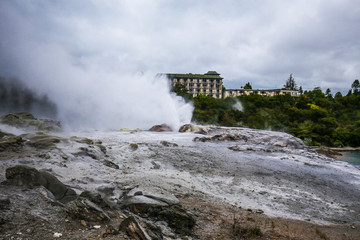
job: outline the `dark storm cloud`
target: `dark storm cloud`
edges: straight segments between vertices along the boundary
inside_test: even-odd
[[[237,1],[233,0],[217,1],[167,1],[163,0],[151,1],[92,1],[1,1],[0,29],[2,33],[0,71],[7,74],[38,77],[40,82],[46,86],[46,75],[80,75],[84,72],[110,72],[114,74],[141,72],[182,72],[203,73],[209,70],[217,70],[225,79],[225,87],[239,87],[249,80],[255,88],[280,88],[292,72],[297,83],[310,90],[316,86],[347,91],[354,79],[359,78],[360,60],[360,32],[357,27],[360,20],[360,4],[354,0],[341,0],[289,1],[280,0],[270,1]]]

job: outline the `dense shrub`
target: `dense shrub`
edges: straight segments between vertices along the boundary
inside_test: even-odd
[[[192,121],[204,124],[216,124],[226,126],[241,126],[260,129],[270,129],[288,132],[306,141],[311,145],[342,146],[360,146],[360,95],[353,94],[346,96],[341,96],[338,94],[336,98],[326,97],[318,87],[299,98],[294,98],[289,95],[281,95],[270,97],[254,94],[233,98],[217,99],[202,95],[198,96],[193,99],[195,108]],[[234,106],[240,101],[243,108],[241,111]]]

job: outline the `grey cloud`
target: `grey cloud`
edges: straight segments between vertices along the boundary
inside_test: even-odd
[[[357,30],[360,19],[360,7],[356,0],[341,0],[291,1],[276,0],[272,1],[171,1],[96,1],[73,1],[65,3],[61,1],[1,1],[0,30],[6,37],[1,40],[2,58],[0,64],[0,71],[14,69],[14,73],[26,75],[33,70],[34,64],[41,64],[44,60],[28,65],[36,50],[42,52],[53,49],[59,57],[59,61],[68,64],[75,71],[99,68],[113,73],[156,72],[182,72],[203,73],[209,70],[215,70],[223,74],[225,86],[239,87],[249,81],[257,88],[269,88],[282,87],[290,73],[294,74],[296,82],[306,88],[311,89],[316,86],[336,88],[346,92],[355,78],[359,78],[360,34]],[[45,60],[51,59],[51,53],[42,53]]]

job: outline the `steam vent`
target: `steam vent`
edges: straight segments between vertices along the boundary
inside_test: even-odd
[[[177,84],[183,84],[190,94],[192,94],[194,98],[200,94],[210,96],[216,98],[222,98],[222,77],[220,77],[220,74],[215,71],[209,71],[204,74],[194,74],[190,73],[186,74],[174,74],[170,73],[166,74],[171,82],[172,86],[175,86]]]

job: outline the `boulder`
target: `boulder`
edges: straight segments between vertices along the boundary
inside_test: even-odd
[[[61,126],[60,122],[56,120],[46,119],[39,119],[35,118],[32,114],[24,112],[19,112],[21,113],[12,113],[6,114],[0,117],[0,122],[3,124],[9,125],[14,127],[32,131],[55,131],[53,132],[61,131]]]
[[[169,125],[165,124],[160,124],[162,125],[155,125],[149,129],[149,131],[160,132],[172,132],[173,130]]]
[[[134,151],[138,149],[138,144],[136,143],[130,143],[129,145],[130,149]]]
[[[26,166],[19,165],[12,167],[6,169],[6,173],[7,183],[12,185],[32,187],[37,186],[43,186],[50,191],[53,195],[55,199],[63,203],[66,203],[73,200],[77,198],[76,192],[72,189],[68,187],[61,182],[54,176],[48,173],[43,171],[39,171],[34,168]]]
[[[202,134],[207,134],[212,127],[208,126],[195,125],[191,124],[186,124],[182,126],[181,126],[179,130],[179,132],[190,132]]]
[[[179,204],[180,202],[176,197],[170,194],[160,193],[156,193],[148,191],[139,188],[135,188],[131,190],[123,197],[123,199],[120,204],[122,206],[130,208],[132,211],[137,212],[145,212],[149,210],[150,208],[159,207],[164,207]]]
[[[177,233],[181,234],[182,235],[189,235],[191,234],[196,222],[193,216],[190,214],[184,209],[179,205],[172,205],[172,206],[155,209],[152,209],[150,216],[156,217],[158,219],[167,222],[170,228],[171,227]]]
[[[158,221],[163,221],[167,223],[169,227],[175,231],[175,232],[183,235],[187,235],[191,234],[192,230],[195,225],[195,220],[192,215],[180,206],[180,201],[176,197],[171,194],[161,193],[156,193],[140,189],[141,188],[134,188],[127,193],[123,199],[121,203],[123,207],[127,207],[131,211],[135,213],[145,217],[149,217]]]

